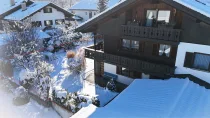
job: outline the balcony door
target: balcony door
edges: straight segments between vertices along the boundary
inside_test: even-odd
[[[157,18],[157,16],[158,10],[147,10],[146,19],[146,26],[151,27],[153,26],[155,18],[156,20]]]

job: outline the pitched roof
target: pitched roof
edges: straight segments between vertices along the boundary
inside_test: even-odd
[[[27,9],[23,11],[24,10],[20,9],[14,12],[9,15],[4,17],[4,19],[9,20],[17,20],[19,21],[26,18],[27,17],[41,9],[50,4],[50,2],[43,1],[41,2],[35,2],[32,4],[28,6],[27,5]]]
[[[210,24],[210,0],[159,0],[164,2],[188,14],[209,24]],[[119,3],[113,6],[101,13],[97,15],[85,22],[81,24],[77,27],[77,31],[86,32],[85,30],[98,23],[99,21],[104,19],[114,14],[118,11],[121,10],[125,10],[125,8],[129,5],[131,5],[138,1],[142,1],[140,0],[121,0]]]
[[[158,80],[144,79],[136,80],[119,95],[111,102],[106,106],[101,108],[97,108],[92,105],[88,107],[82,109],[71,118],[75,118],[86,117],[91,118],[108,118],[113,117],[113,118],[117,117],[124,118],[130,117],[153,118],[184,118],[188,117],[193,118],[206,118],[210,117],[209,111],[210,109],[210,90],[200,86],[196,84],[188,79],[172,78],[168,80]]]
[[[81,1],[71,7],[70,10],[97,10],[95,11],[99,10],[96,8],[98,7],[97,4],[98,0],[81,0]],[[108,5],[106,6],[110,7],[119,2],[119,0],[109,0],[108,3]]]
[[[210,0],[174,0],[174,1],[187,7],[204,15],[210,18]]]
[[[31,16],[36,13],[40,10],[47,6],[51,6],[61,11],[67,16],[72,16],[74,15],[69,12],[70,11],[65,10],[62,8],[50,2],[46,1],[35,1],[31,2],[31,3],[27,5],[27,9],[23,11],[22,11],[21,7],[19,7],[19,8],[12,11],[6,11],[8,12],[6,16],[4,16],[4,19],[7,20],[16,20],[20,21],[25,19]],[[20,4],[18,5],[20,6]]]
[[[12,6],[11,7],[10,0],[2,0],[0,6],[0,15],[1,15],[6,12],[20,5],[21,2],[25,0],[15,0],[15,4],[16,5]]]

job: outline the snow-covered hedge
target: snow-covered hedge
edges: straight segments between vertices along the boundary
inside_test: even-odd
[[[100,106],[100,101],[95,97],[89,96],[91,95],[83,94],[78,92],[72,93],[67,92],[67,91],[60,88],[55,87],[52,94],[52,100],[57,103],[63,106],[68,109],[73,113],[75,113],[81,109],[82,108],[87,106],[91,104],[93,104],[97,106]]]
[[[28,94],[28,92],[23,86],[19,86],[21,87],[16,88],[14,92],[15,98],[14,96],[13,102],[14,104],[20,106],[18,105],[23,105],[29,102],[30,98]]]

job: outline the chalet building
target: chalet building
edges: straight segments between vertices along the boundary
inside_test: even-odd
[[[11,22],[9,23],[13,23],[15,21],[23,21],[27,19],[29,19],[35,27],[47,27],[51,26],[54,27],[59,26],[64,24],[66,20],[71,20],[71,18],[73,15],[69,12],[50,2],[44,1],[40,1],[22,0],[6,0],[0,5],[1,9],[0,7],[1,12],[0,13],[0,20],[5,20]]]
[[[95,45],[85,49],[85,54],[87,58],[95,59],[95,79],[99,84],[107,78],[111,78],[121,83],[128,85],[135,79],[139,78],[148,79],[146,78],[157,79],[165,79],[179,74],[186,75],[190,74],[203,80],[210,82],[210,55],[210,45],[210,8],[207,4],[197,0],[141,0],[122,0],[117,5],[104,12],[90,20],[80,25],[76,30],[84,33],[92,31],[95,35]]]
[[[98,8],[98,0],[82,0],[80,1],[71,7],[69,10],[71,13],[76,15],[77,17],[78,15],[78,19],[78,20],[85,21],[86,21],[90,19],[99,13]],[[107,7],[110,7],[119,2],[119,0],[109,0],[108,3]],[[82,19],[79,18],[80,16]]]

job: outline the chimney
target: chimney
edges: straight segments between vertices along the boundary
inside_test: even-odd
[[[27,9],[26,4],[26,2],[25,2],[21,3],[22,12],[23,11],[25,11]]]
[[[10,5],[13,6],[15,5],[15,0],[10,0]]]

